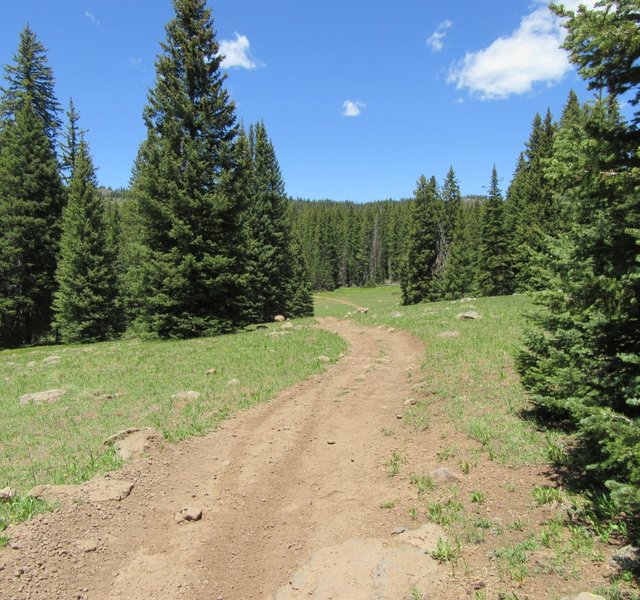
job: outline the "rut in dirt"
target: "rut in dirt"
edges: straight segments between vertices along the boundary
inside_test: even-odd
[[[111,480],[134,483],[132,493],[121,501],[66,503],[57,511],[11,529],[12,548],[0,551],[0,587],[2,598],[39,599],[105,599],[180,598],[216,600],[271,598],[278,600],[301,598],[407,598],[412,590],[424,593],[435,590],[442,575],[429,552],[443,532],[433,524],[399,534],[389,512],[380,509],[381,502],[397,492],[385,466],[397,443],[384,432],[398,425],[398,416],[419,375],[419,363],[423,353],[420,343],[403,332],[359,327],[347,321],[324,319],[320,325],[344,337],[350,345],[347,355],[321,375],[290,389],[270,402],[238,414],[209,435],[176,444],[162,444],[110,476]],[[175,515],[184,509],[203,514],[199,521],[179,523]]]

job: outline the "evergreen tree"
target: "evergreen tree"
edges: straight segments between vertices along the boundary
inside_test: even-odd
[[[58,165],[49,139],[45,134],[46,127],[27,96],[12,121],[7,122],[1,135],[0,152],[0,346],[14,346],[35,341],[49,329],[52,314],[51,305],[55,284],[54,277],[60,230],[59,221],[64,195],[58,172]]]
[[[288,203],[285,195],[284,184],[273,146],[264,125],[261,121],[250,129],[250,146],[253,152],[253,184],[252,195],[247,211],[248,240],[247,245],[250,298],[253,313],[259,322],[272,321],[275,315],[287,313],[290,296],[295,293],[293,287],[293,258],[291,248],[291,229],[288,213]]]
[[[451,244],[458,221],[462,204],[462,198],[457,178],[453,167],[450,167],[443,184],[442,191],[442,198],[444,205],[443,228],[447,247]]]
[[[79,128],[79,122],[80,116],[76,109],[72,99],[70,99],[68,108],[66,112],[67,120],[67,125],[63,135],[63,139],[60,145],[61,157],[61,164],[62,176],[65,183],[68,186],[72,177],[81,138],[85,132]]]
[[[436,180],[433,176],[429,181],[422,175],[418,181],[414,196],[415,198],[410,218],[408,236],[406,262],[401,283],[403,304],[415,304],[423,301],[434,300],[436,296],[434,285],[434,270],[438,256],[439,229],[441,222],[440,205]]]
[[[454,230],[451,247],[439,286],[443,298],[453,300],[478,294],[479,250],[481,245],[483,204],[478,200],[467,200],[461,207],[457,224]]]
[[[8,84],[0,90],[0,120],[4,122],[14,120],[27,101],[31,104],[31,109],[42,122],[45,134],[48,138],[52,147],[55,147],[55,139],[60,123],[58,116],[60,108],[54,92],[54,76],[46,57],[46,50],[28,25],[21,33],[17,51],[13,58],[15,64],[5,65],[4,70],[4,78]]]
[[[487,296],[504,295],[512,292],[512,282],[511,259],[509,252],[509,246],[504,224],[504,202],[498,184],[497,172],[494,165],[492,172],[488,198],[483,208],[482,219],[482,233],[479,254],[479,264],[478,287],[481,294]]]
[[[540,298],[544,308],[538,316],[517,365],[536,405],[556,416],[561,415],[575,427],[578,443],[572,456],[574,468],[591,475],[591,482],[597,485],[605,482],[620,510],[637,523],[640,516],[640,341],[640,277],[637,270],[640,263],[640,172],[637,155],[637,128],[622,121],[615,100],[604,99],[580,113],[574,108],[565,110],[566,121],[561,127],[555,156],[549,167],[550,176],[561,192],[562,215],[572,215],[567,234],[553,245],[548,275],[553,287]],[[640,39],[637,28],[638,2],[627,0],[599,2],[601,10],[591,11],[581,8],[576,14],[555,9],[568,17],[566,47],[594,89],[606,88],[613,93],[637,92]],[[571,142],[574,158],[568,157]]]
[[[237,133],[233,104],[223,86],[225,77],[221,71],[221,58],[210,11],[203,0],[174,0],[175,17],[166,26],[166,38],[156,62],[156,82],[143,113],[148,135],[140,148],[133,174],[133,191],[139,205],[142,243],[139,252],[140,265],[129,275],[129,287],[137,298],[136,322],[139,327],[161,337],[183,337],[229,331],[246,321],[246,293],[243,258],[244,254],[241,215],[246,199],[237,194],[239,173],[236,160],[235,140]]]
[[[87,144],[81,137],[78,147],[69,188],[68,203],[63,213],[60,257],[56,274],[58,286],[54,301],[55,323],[61,339],[64,343],[94,342],[112,339],[122,332],[124,323],[121,301],[117,294],[119,290],[114,249],[109,244],[104,205],[98,193],[94,169]]]
[[[530,136],[524,153],[519,161],[514,177],[507,193],[505,221],[507,225],[506,232],[510,237],[510,251],[514,276],[514,288],[520,291],[535,289],[540,289],[543,285],[540,272],[540,263],[546,250],[546,237],[555,234],[559,226],[556,208],[553,203],[552,189],[545,173],[545,166],[551,155],[556,128],[549,110],[543,120],[538,113],[534,119]]]
[[[302,245],[297,237],[293,236],[291,244],[291,279],[289,285],[289,294],[287,300],[287,306],[285,312],[293,317],[300,317],[313,316],[314,312],[314,304],[309,275],[302,250]]]

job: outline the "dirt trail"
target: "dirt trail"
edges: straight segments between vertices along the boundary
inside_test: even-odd
[[[435,591],[442,576],[436,562],[426,553],[441,533],[433,524],[419,532],[394,535],[398,517],[379,506],[398,495],[398,482],[388,476],[386,463],[401,441],[384,433],[399,424],[397,418],[416,378],[423,348],[406,333],[383,329],[366,329],[341,320],[323,319],[321,326],[342,335],[349,343],[348,355],[321,375],[284,393],[273,401],[236,415],[209,435],[177,444],[162,444],[110,477],[135,484],[130,496],[119,502],[75,502],[10,530],[12,548],[0,551],[0,598],[53,599],[61,598],[116,599],[176,598],[217,600],[309,598],[320,599],[408,598],[412,588],[441,598]],[[200,521],[177,523],[175,514],[187,506],[204,512]]]

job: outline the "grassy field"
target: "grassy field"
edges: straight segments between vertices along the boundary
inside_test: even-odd
[[[533,308],[527,296],[512,296],[400,306],[400,288],[394,286],[380,288],[344,289],[316,295],[316,315],[342,317],[352,311],[351,319],[372,326],[380,325],[406,330],[425,342],[426,349],[422,366],[433,395],[450,416],[456,427],[481,443],[488,454],[503,463],[514,465],[547,460],[547,449],[555,443],[553,436],[542,434],[520,417],[528,403],[513,367],[513,357],[519,346],[525,313]],[[413,409],[413,416],[419,423],[426,420],[427,406],[423,404]],[[478,312],[479,320],[460,320],[457,315],[469,311]],[[369,309],[365,315],[344,302]]]
[[[97,472],[118,466],[116,457],[103,446],[103,441],[115,432],[128,427],[156,427],[170,440],[201,434],[213,429],[228,414],[272,397],[279,391],[322,370],[325,366],[317,357],[325,355],[335,360],[346,346],[338,336],[312,328],[312,320],[302,320],[286,331],[274,324],[267,329],[233,335],[184,341],[150,341],[129,340],[89,345],[38,347],[0,352],[0,488],[10,485],[22,492],[39,483],[72,483],[84,481]],[[65,390],[64,395],[54,404],[20,404],[21,395],[51,389]],[[188,391],[199,392],[199,399],[185,399],[174,395]]]

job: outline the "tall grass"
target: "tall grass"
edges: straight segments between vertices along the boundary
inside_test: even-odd
[[[312,321],[304,320],[285,332],[274,324],[267,329],[225,336],[184,341],[140,341],[135,339],[89,345],[40,347],[0,351],[0,488],[10,485],[22,491],[38,483],[73,483],[85,480],[96,472],[111,469],[118,464],[114,454],[103,447],[103,440],[119,430],[130,427],[156,427],[171,441],[211,431],[229,413],[269,399],[281,390],[322,370],[325,366],[317,357],[324,355],[335,360],[346,344],[336,335],[312,328]],[[23,394],[61,388],[65,393],[55,404],[20,404],[20,398]],[[174,395],[192,390],[200,394],[197,399],[183,399]]]

